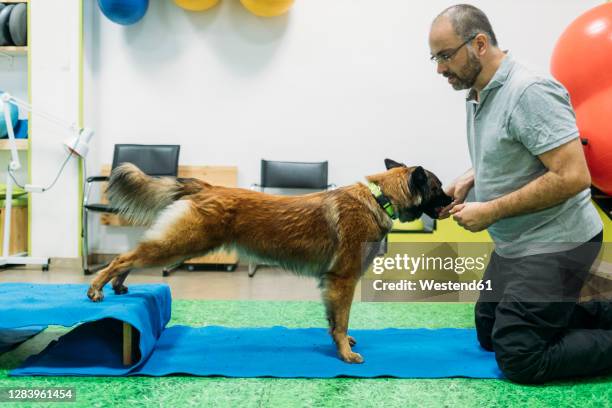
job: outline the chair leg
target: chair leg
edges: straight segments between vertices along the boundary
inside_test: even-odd
[[[163,268],[162,273],[163,277],[167,277],[170,276],[171,273],[180,268],[183,264],[183,262],[181,261],[169,266]]]
[[[88,244],[88,211],[84,206],[83,210],[82,223],[82,266],[84,275],[89,275],[93,273],[89,268],[89,262],[88,255],[89,257]]]
[[[255,263],[249,262],[248,269],[248,276],[253,278],[257,270],[258,265]]]

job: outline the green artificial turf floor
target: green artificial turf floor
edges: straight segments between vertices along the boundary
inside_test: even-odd
[[[516,385],[504,380],[444,379],[413,380],[403,379],[273,379],[269,378],[245,379],[186,377],[124,377],[118,378],[96,377],[8,377],[8,371],[18,365],[28,355],[38,351],[52,339],[64,333],[64,329],[52,327],[10,352],[0,355],[0,387],[75,387],[77,403],[67,403],[67,407],[137,407],[141,406],[166,407],[350,407],[555,407],[612,407],[612,377],[560,382],[537,386]],[[173,300],[171,324],[242,326],[326,327],[323,306],[317,302],[206,301]],[[446,327],[473,328],[473,304],[415,303],[357,303],[353,305],[350,328],[421,327],[435,328]],[[65,405],[61,403],[0,403],[0,407],[51,406],[56,407]]]

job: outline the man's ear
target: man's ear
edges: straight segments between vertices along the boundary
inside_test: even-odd
[[[397,162],[391,159],[387,158],[383,161],[385,162],[386,169],[389,170],[393,168],[400,167],[407,167],[405,164]]]
[[[409,187],[410,191],[414,194],[418,192],[424,193],[426,191],[428,182],[427,175],[424,170],[421,166],[417,166],[412,172],[410,176]]]

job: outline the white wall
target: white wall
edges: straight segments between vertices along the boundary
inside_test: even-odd
[[[465,138],[463,93],[454,92],[429,61],[428,31],[431,20],[444,8],[456,2],[440,0],[418,1],[394,0],[298,0],[287,16],[264,20],[251,15],[235,0],[224,0],[214,9],[201,13],[186,12],[167,0],[151,0],[149,11],[142,21],[128,28],[111,23],[91,4],[85,21],[87,55],[86,122],[97,131],[88,171],[95,174],[103,163],[110,163],[114,143],[181,143],[181,163],[192,165],[239,165],[239,185],[244,187],[259,179],[259,159],[302,160],[330,160],[330,181],[344,185],[362,179],[365,174],[382,171],[385,156],[427,167],[447,182],[469,167]],[[495,29],[502,48],[509,48],[517,58],[546,71],[553,47],[562,30],[582,12],[602,2],[598,0],[484,0],[471,2],[486,11]],[[124,250],[136,240],[137,235],[124,236],[124,230],[104,229],[91,233],[95,248],[106,253]]]

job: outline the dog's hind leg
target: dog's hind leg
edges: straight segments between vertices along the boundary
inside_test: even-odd
[[[345,362],[352,363],[362,363],[363,359],[361,355],[352,351],[351,346],[355,344],[354,339],[348,335],[348,329],[350,310],[357,281],[354,277],[342,277],[342,275],[330,274],[326,281],[323,294],[331,335],[336,345],[339,355]]]
[[[122,274],[125,275],[124,280],[133,264],[136,258],[136,250],[118,256],[105,268],[99,271],[91,283],[90,287],[88,290],[87,295],[92,301],[97,302],[103,300],[103,294],[102,289],[106,283],[114,277]]]
[[[113,290],[125,293],[128,289],[122,284],[131,268],[165,265],[207,252],[217,247],[220,243],[210,237],[209,231],[203,219],[190,210],[188,202],[176,202],[176,207],[181,206],[185,208],[170,208],[164,219],[164,213],[153,227],[145,233],[145,240],[138,245],[134,250],[118,256],[105,268],[100,271],[93,279],[87,294],[91,300],[97,302],[103,299],[102,289],[109,281],[113,279]]]
[[[192,235],[186,233],[180,241],[174,240],[167,240],[145,241],[139,244],[134,250],[118,256],[105,268],[98,272],[95,278],[93,279],[87,294],[91,300],[97,302],[103,299],[102,289],[109,281],[113,280],[113,289],[123,293],[127,293],[127,288],[123,283],[131,268],[139,268],[152,266],[167,265],[200,253],[201,251],[192,252],[190,238]],[[210,249],[215,248],[211,244]]]

